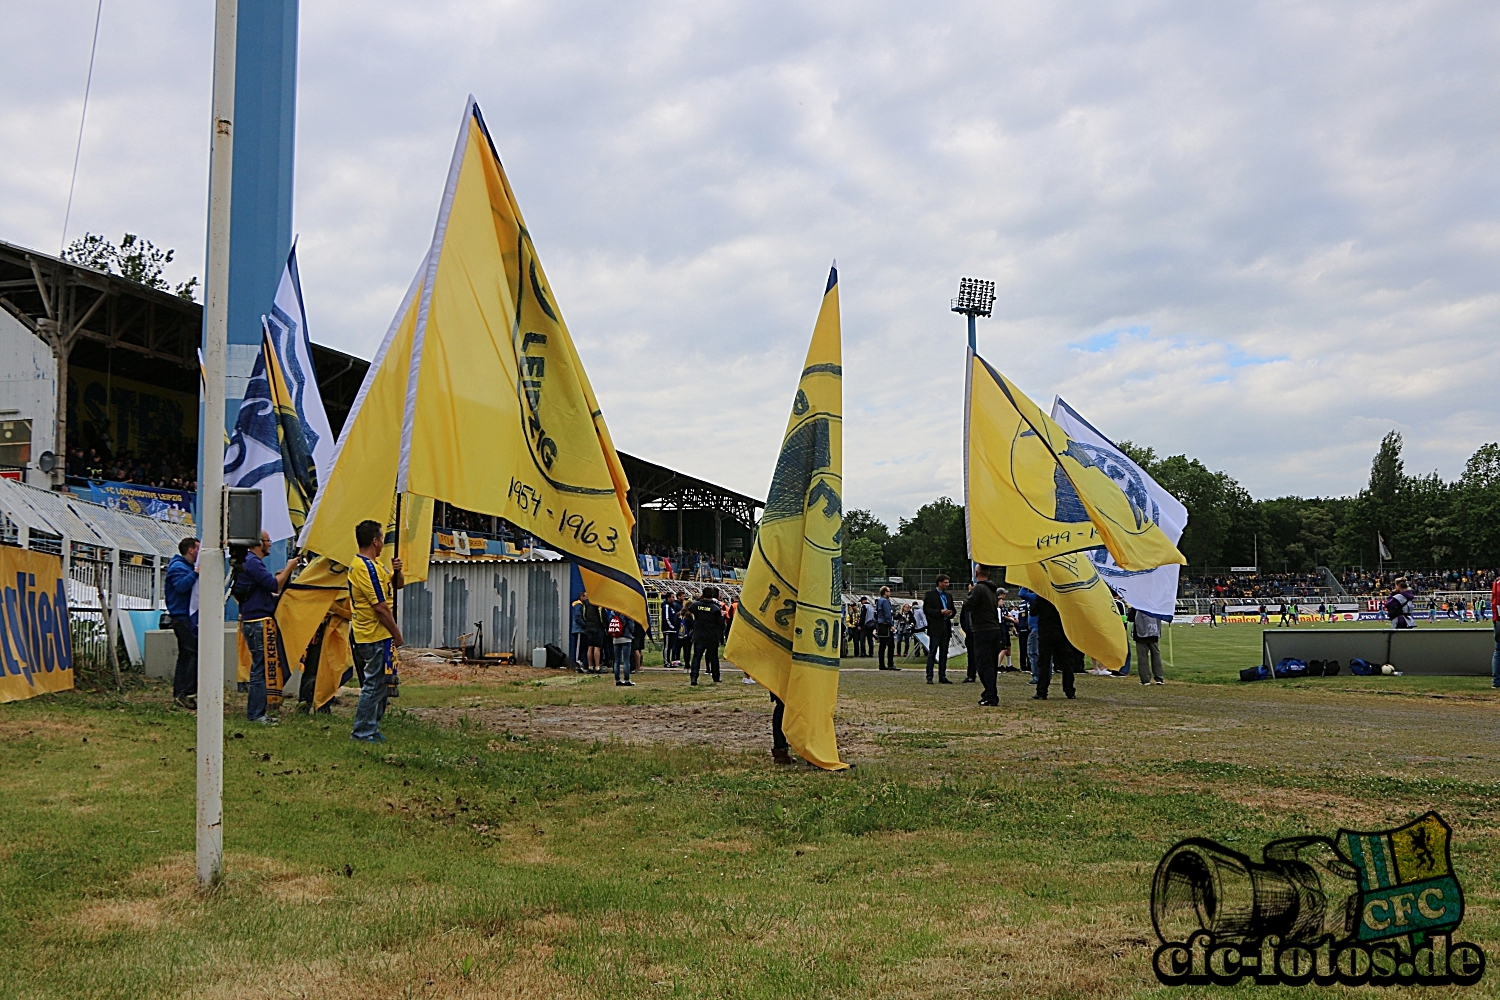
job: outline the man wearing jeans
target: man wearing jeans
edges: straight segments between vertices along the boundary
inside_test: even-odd
[[[352,612],[352,648],[356,669],[363,680],[351,739],[370,742],[386,742],[379,729],[389,698],[389,676],[393,669],[394,648],[404,645],[404,638],[391,609],[391,598],[404,584],[401,561],[393,558],[390,574],[378,561],[384,545],[383,526],[371,519],[359,523],[355,530],[359,554],[348,575]]]
[[[172,694],[176,704],[188,710],[196,710],[197,676],[197,627],[191,612],[192,591],[199,577],[195,566],[200,544],[196,538],[184,538],[179,544],[179,554],[173,557],[166,570],[164,584],[167,610],[178,649]]]
[[[246,720],[274,726],[278,720],[283,687],[287,680],[274,617],[278,597],[296,566],[295,559],[274,576],[262,562],[270,551],[271,543],[268,533],[262,530],[260,544],[249,548],[235,575],[232,592],[239,605],[240,631],[251,657]]]

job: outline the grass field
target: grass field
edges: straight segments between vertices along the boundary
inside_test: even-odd
[[[226,882],[206,897],[193,888],[193,721],[152,684],[119,695],[81,692],[0,707],[0,997],[1113,997],[1166,992],[1151,976],[1150,877],[1163,851],[1181,837],[1207,836],[1252,853],[1273,837],[1395,826],[1432,807],[1454,824],[1453,858],[1468,907],[1459,936],[1500,955],[1500,875],[1493,860],[1500,820],[1498,699],[1484,678],[1333,678],[1238,685],[1238,668],[1259,661],[1258,626],[1175,627],[1167,686],[1142,688],[1135,679],[1080,677],[1078,701],[1033,702],[1020,674],[1002,678],[1000,708],[979,710],[975,685],[925,686],[919,666],[882,674],[857,661],[843,674],[838,722],[843,753],[859,767],[839,775],[770,763],[766,692],[727,670],[724,684],[688,688],[681,671],[648,670],[630,690],[598,677],[511,668],[411,670],[379,750],[348,741],[349,703],[333,716],[292,717],[273,730],[231,719],[226,728]],[[1496,974],[1476,988],[1394,992],[1494,994]],[[1270,987],[1255,995],[1303,995],[1337,991]]]

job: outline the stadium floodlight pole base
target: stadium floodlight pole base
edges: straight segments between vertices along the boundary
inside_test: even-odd
[[[199,516],[201,533],[196,762],[196,867],[200,889],[212,888],[222,876],[223,860],[222,811],[225,668],[224,645],[223,449],[228,341],[229,243],[233,147],[233,118],[238,0],[216,0],[211,151],[211,171],[203,365],[204,414],[200,436]]]

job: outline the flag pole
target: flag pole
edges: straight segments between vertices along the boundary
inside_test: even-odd
[[[400,546],[402,530],[402,493],[398,490],[396,497],[395,520],[395,535],[393,551],[393,561],[400,558]],[[394,619],[398,609],[398,589],[393,585],[391,589],[391,611]]]
[[[196,869],[200,888],[208,889],[221,879],[223,861],[222,816],[225,671],[224,666],[224,558],[222,508],[228,338],[229,243],[233,147],[233,126],[238,0],[216,0],[211,148],[211,173],[204,342],[204,416],[200,438],[199,508],[202,551],[200,559],[200,628],[196,747]]]

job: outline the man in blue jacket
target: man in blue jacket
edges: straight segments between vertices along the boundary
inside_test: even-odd
[[[198,579],[196,564],[200,542],[192,537],[179,541],[179,553],[171,559],[165,573],[164,585],[167,611],[177,642],[177,657],[173,686],[173,697],[176,704],[191,711],[196,709],[197,675],[197,623],[191,613],[191,596]]]

